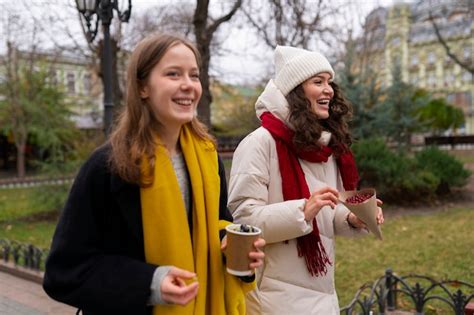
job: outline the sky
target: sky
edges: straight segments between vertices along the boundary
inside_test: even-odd
[[[273,53],[271,49],[263,44],[255,35],[252,31],[238,28],[227,28],[225,24],[222,24],[227,38],[223,44],[223,47],[226,52],[226,56],[213,56],[211,62],[211,69],[210,74],[215,77],[228,83],[235,84],[260,84],[266,81],[272,75],[273,69]],[[401,2],[401,0],[352,0],[356,5],[352,7],[353,15],[351,11],[354,33],[360,32],[360,24],[371,10],[380,6],[389,7],[395,2]],[[148,0],[133,0],[134,10],[141,11],[156,5],[156,1]],[[336,5],[345,5],[350,1],[340,0],[329,0]],[[330,51],[324,51],[323,53],[330,53]],[[251,0],[254,1],[262,1],[260,0]]]
[[[210,75],[219,80],[234,84],[256,84],[265,82],[273,73],[273,52],[271,48],[263,44],[253,31],[243,26],[237,27],[228,23],[223,23],[220,29],[220,38],[225,39],[222,45],[224,53],[220,56],[212,56]],[[0,16],[5,20],[5,10],[1,10],[5,5],[15,8],[20,16],[29,10],[31,17],[42,21],[46,26],[43,31],[47,33],[44,37],[43,45],[47,47],[54,41],[61,43],[62,39],[55,27],[62,23],[52,19],[48,22],[44,10],[52,3],[58,3],[62,8],[57,15],[59,19],[65,19],[70,26],[71,31],[80,41],[85,42],[77,20],[77,13],[74,0],[19,0],[18,4],[14,4],[9,0],[0,0]],[[351,23],[356,35],[365,16],[373,9],[380,6],[391,6],[394,2],[400,2],[401,0],[329,0],[332,4],[344,7],[350,2],[355,3],[347,14],[346,22],[330,21],[336,25],[340,23]],[[194,5],[188,0],[132,0],[132,19],[154,6],[174,2],[181,2],[185,5]],[[0,52],[5,51],[6,36],[2,36],[7,29],[0,24]],[[233,0],[211,0],[212,11],[220,5],[230,5]],[[321,51],[331,60],[332,50],[322,47]],[[239,14],[232,19],[244,20],[243,14]],[[118,0],[122,4],[127,3],[123,0]],[[251,0],[255,2],[264,0]]]

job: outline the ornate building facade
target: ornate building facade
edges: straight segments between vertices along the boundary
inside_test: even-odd
[[[364,37],[358,41],[358,50],[361,67],[368,66],[379,75],[382,85],[391,85],[392,75],[392,67],[396,65],[400,66],[403,81],[432,92],[436,97],[445,97],[449,103],[461,108],[465,115],[465,124],[458,132],[462,134],[474,134],[474,107],[473,103],[474,89],[472,70],[473,66],[474,28],[473,22],[474,10],[472,0],[419,0],[412,3],[396,2],[392,7],[375,9],[367,16],[364,28]],[[470,67],[471,71],[459,65],[448,55],[446,49],[437,37],[433,20],[450,51],[460,62]]]

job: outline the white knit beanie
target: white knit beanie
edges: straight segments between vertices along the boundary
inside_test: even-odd
[[[298,48],[286,46],[277,46],[275,50],[275,76],[274,83],[282,93],[286,96],[290,91],[303,82],[319,73],[326,72],[331,73],[331,82],[334,78],[335,74],[333,69],[327,59],[323,55],[318,52],[314,52]]]

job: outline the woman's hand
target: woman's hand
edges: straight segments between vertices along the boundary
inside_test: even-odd
[[[348,215],[347,219],[349,224],[350,225],[355,228],[365,228],[367,227],[365,223],[357,217],[354,213],[350,212]],[[380,225],[384,223],[384,219],[383,212],[380,206],[384,203],[379,199],[377,199],[377,213],[376,220],[378,225]]]
[[[312,221],[314,217],[318,214],[322,207],[329,206],[334,209],[338,202],[339,195],[338,191],[330,187],[326,187],[312,193],[308,199],[305,205],[303,212],[304,212],[305,220],[308,222]]]
[[[377,199],[377,203],[378,209],[376,220],[377,218],[377,224],[381,225],[382,224],[384,223],[384,219],[383,212],[380,206],[384,203],[379,199]]]
[[[166,276],[164,277],[160,287],[161,291],[161,296],[162,300],[168,303],[172,304],[185,305],[195,298],[198,292],[199,283],[195,281],[188,285],[186,284],[185,280],[191,280],[196,278],[196,274],[176,267],[172,267]]]
[[[253,270],[263,265],[264,256],[265,256],[264,252],[262,251],[266,243],[264,239],[262,238],[258,238],[254,243],[254,250],[250,252],[249,253],[249,257],[251,261],[249,265],[249,269]],[[222,239],[221,246],[221,251],[225,252],[225,251],[227,244],[227,236],[226,236]]]
[[[252,270],[257,268],[263,265],[264,257],[265,255],[263,251],[262,251],[265,245],[265,241],[263,238],[259,238],[258,240],[254,242],[254,250],[249,253],[249,258],[253,261],[249,264],[249,268]]]

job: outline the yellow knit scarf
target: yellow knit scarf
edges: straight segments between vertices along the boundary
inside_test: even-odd
[[[199,283],[199,291],[197,297],[186,306],[170,305],[156,305],[153,310],[154,315],[163,314],[196,315],[245,314],[244,294],[254,287],[254,283],[249,285],[230,275],[225,271],[220,248],[219,230],[224,228],[229,222],[219,220],[220,178],[218,172],[217,153],[213,144],[197,137],[187,125],[182,128],[179,140],[190,177],[193,204],[192,209],[193,228],[191,237],[184,203],[176,176],[168,152],[162,145],[158,145],[155,151],[155,165],[153,186],[140,189],[146,262],[158,265],[172,265],[196,273]],[[142,174],[147,174],[145,162],[142,166]]]

